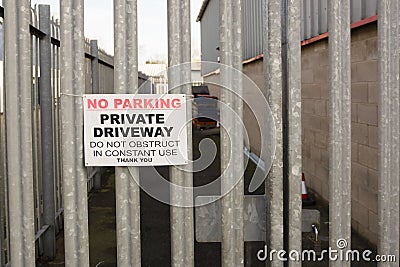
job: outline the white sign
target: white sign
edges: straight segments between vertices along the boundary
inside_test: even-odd
[[[84,125],[85,159],[86,166],[145,166],[178,165],[187,164],[186,99],[185,94],[176,94],[158,95],[154,94],[120,95],[84,95]]]

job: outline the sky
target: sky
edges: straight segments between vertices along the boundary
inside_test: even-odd
[[[138,25],[139,59],[139,63],[143,63],[147,60],[159,60],[167,62],[167,0],[138,0]],[[113,24],[113,0],[84,0],[85,6],[85,36],[90,39],[97,39],[100,47],[104,49],[107,53],[113,54],[114,45]],[[200,23],[195,22],[203,0],[191,0],[191,17],[192,39],[192,58],[197,59],[200,57]],[[59,18],[59,0],[31,0],[32,6],[36,4],[51,4],[51,13],[54,17]]]

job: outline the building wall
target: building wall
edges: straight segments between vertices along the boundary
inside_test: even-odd
[[[192,82],[196,82],[200,83],[203,82],[203,78],[202,77],[200,68],[199,70],[193,70],[192,68],[191,74]]]
[[[263,129],[262,118],[260,118],[258,122],[254,114],[263,114],[265,108],[265,102],[256,91],[257,90],[262,92],[264,87],[263,61],[262,58],[249,64],[245,64],[243,67],[243,72],[245,75],[243,79],[244,104],[243,111],[243,118],[244,124],[247,130],[248,137],[250,142],[247,147],[253,152],[260,156],[261,150],[261,129]],[[220,100],[220,86],[218,86],[220,77],[219,73],[215,73],[204,77],[204,82],[208,87],[211,95],[217,96]]]
[[[251,86],[248,82],[244,82],[243,86],[244,94],[246,94],[248,98],[247,102],[251,105],[251,109],[246,103],[243,110],[244,114],[244,123],[248,132],[249,137],[250,141],[250,150],[256,154],[260,156],[262,146],[261,141],[261,130],[263,130],[264,125],[262,120],[260,126],[258,120],[257,122],[253,113],[263,114],[266,108],[264,102],[267,100],[261,99],[251,89],[250,91]],[[264,91],[264,81],[263,64],[263,60],[257,60],[251,64],[244,64],[243,69],[244,74],[248,77],[257,85],[259,90],[262,92]]]
[[[219,0],[210,0],[206,9],[204,12],[201,23],[201,60],[204,62],[218,62],[219,52],[217,49],[219,46],[219,26],[215,26],[220,24],[219,15]],[[215,66],[207,64],[202,64],[202,68],[201,72],[203,76],[204,75],[215,70]]]
[[[306,40],[324,33],[328,31],[329,27],[328,22],[328,0],[301,0],[301,17],[302,23],[301,32],[302,40]],[[377,0],[350,0],[350,13],[351,23],[357,22],[377,14]]]
[[[251,59],[263,53],[263,30],[262,26],[263,10],[262,6],[265,0],[243,0],[242,10],[243,26],[242,32],[243,38],[243,60]],[[202,61],[218,62],[219,52],[217,49],[219,46],[219,0],[207,0],[207,6],[201,17],[201,34],[202,38],[201,47]],[[324,33],[328,31],[328,0],[301,0],[301,36],[302,40],[306,40]],[[377,14],[377,0],[350,0],[350,7],[351,23],[353,23],[373,16]],[[219,66],[207,64],[203,64],[202,69],[202,76],[216,70]]]
[[[377,56],[377,23],[372,23],[352,31],[352,133],[352,228],[369,240],[372,244],[377,244],[377,201],[378,179],[378,131],[377,127],[378,121],[377,104],[378,100],[377,81],[378,77]],[[328,114],[329,110],[328,40],[326,39],[302,47],[302,146],[303,168],[309,188],[325,200],[329,200],[329,160],[328,147],[329,121]],[[252,151],[259,155],[261,144],[259,131],[255,130],[257,125],[246,107],[244,111],[244,119],[247,130],[250,134]],[[263,90],[264,84],[262,60],[257,60],[243,66],[243,72],[248,76]],[[205,78],[205,82],[214,83],[218,81],[220,75],[214,74]],[[219,88],[209,84],[211,94],[219,95]],[[243,87],[246,93],[246,86]]]
[[[377,24],[373,23],[352,31],[352,61],[351,65],[352,75],[352,202],[352,227],[375,245],[377,241],[377,201],[378,179],[378,116],[377,103],[378,99],[377,84],[378,78],[377,55]],[[303,168],[309,187],[327,201],[329,197],[328,176],[329,165],[328,142],[329,120],[328,116],[329,106],[328,77],[328,39],[304,47],[302,51],[302,102],[303,144]]]

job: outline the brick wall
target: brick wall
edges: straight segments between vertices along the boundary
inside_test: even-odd
[[[351,67],[352,73],[352,227],[371,242],[377,244],[377,217],[378,155],[377,151],[378,139],[377,121],[378,116],[377,105],[377,32],[376,23],[352,30],[352,63]],[[302,48],[302,75],[303,133],[303,167],[309,187],[327,201],[329,197],[328,167],[329,169],[328,143],[329,119],[327,114],[329,109],[328,78],[328,40],[324,40]]]

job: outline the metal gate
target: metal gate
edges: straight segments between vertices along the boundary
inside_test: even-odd
[[[87,44],[83,34],[84,0],[60,0],[61,10],[60,27],[50,21],[49,6],[39,7],[39,21],[26,0],[5,0],[4,19],[5,67],[5,108],[2,147],[2,164],[6,194],[5,200],[6,214],[2,213],[1,219],[7,218],[6,239],[1,231],[1,265],[34,266],[35,255],[54,250],[54,236],[58,228],[65,227],[65,266],[89,266],[88,212],[87,194],[92,184],[87,182],[98,170],[85,169],[83,161],[83,143],[82,96],[85,92],[86,57],[91,63],[93,93],[105,93],[99,89],[98,63],[112,69],[112,64],[99,59],[96,44],[92,41],[89,53],[85,53]],[[263,0],[263,38],[265,85],[264,92],[270,106],[275,124],[275,137],[276,149],[265,185],[266,199],[266,242],[269,251],[301,251],[301,94],[301,1],[289,0]],[[399,44],[399,1],[381,0],[378,7],[379,62],[379,255],[399,255]],[[328,10],[330,34],[329,40],[330,106],[330,248],[338,249],[337,240],[343,239],[351,243],[351,139],[350,0],[330,0]],[[132,181],[139,179],[139,168],[116,167],[117,249],[119,266],[141,266],[140,217],[140,187]],[[220,62],[228,68],[221,68],[221,83],[232,88],[232,92],[224,92],[221,97],[223,102],[242,119],[243,103],[239,96],[243,94],[243,80],[232,77],[228,67],[242,71],[242,0],[220,0]],[[115,46],[114,93],[138,93],[138,56],[137,23],[137,0],[114,0]],[[194,266],[194,209],[186,203],[194,203],[192,187],[193,176],[190,165],[183,170],[177,166],[170,167],[171,181],[186,190],[171,188],[171,199],[180,205],[171,207],[171,257],[173,266]],[[191,86],[181,85],[190,75],[190,63],[176,72],[172,67],[191,61],[190,0],[168,0],[168,43],[169,87],[180,93],[191,95]],[[222,266],[244,266],[244,189],[243,176],[222,198]],[[231,178],[243,174],[243,128],[223,109],[220,119],[226,130],[221,133],[222,189],[232,186]],[[301,266],[301,261],[289,260],[285,263],[276,256],[266,262],[271,266]],[[330,266],[351,266],[349,261],[339,260],[330,262]],[[191,127],[188,123],[188,147],[192,148]],[[397,263],[378,263],[382,266],[395,266]],[[266,120],[265,127],[271,127],[271,122]],[[351,250],[349,244],[343,251]],[[233,145],[228,147],[228,138]],[[228,159],[236,163],[229,164]]]

